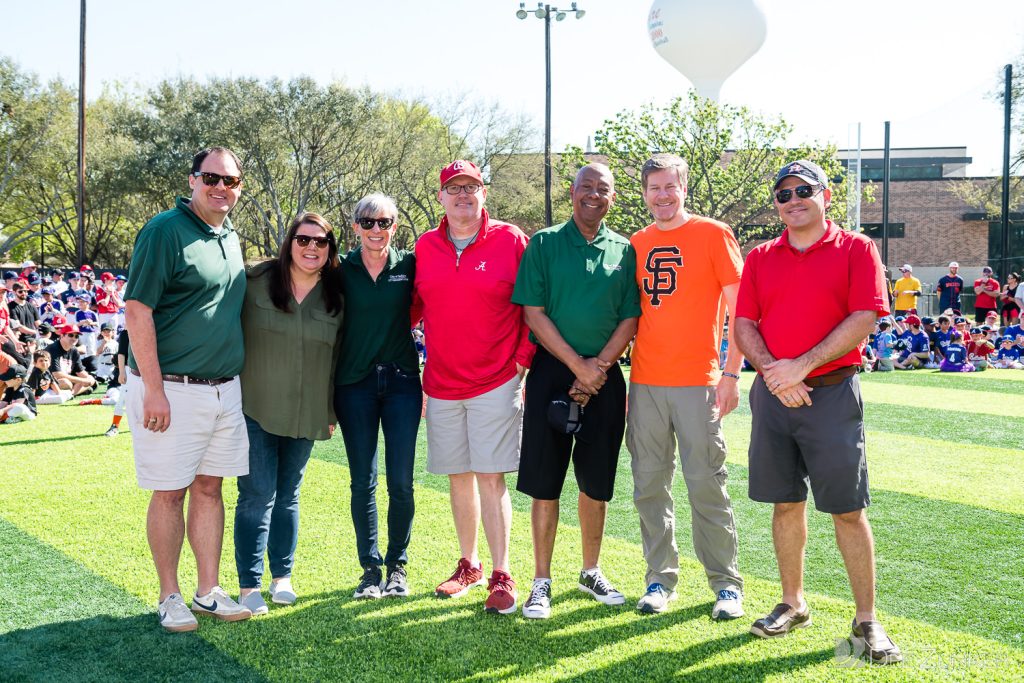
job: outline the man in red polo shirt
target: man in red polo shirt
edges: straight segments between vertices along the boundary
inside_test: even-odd
[[[875,579],[873,535],[865,512],[869,499],[862,403],[856,373],[862,347],[878,317],[889,314],[884,270],[873,242],[865,236],[843,230],[825,217],[831,198],[827,176],[815,163],[801,160],[782,167],[774,184],[775,206],[786,229],[779,238],[755,248],[745,261],[737,305],[734,340],[759,373],[750,391],[752,430],[749,452],[749,496],[756,501],[774,503],[773,534],[782,587],[782,600],[769,615],[754,622],[750,632],[760,637],[777,637],[811,624],[810,611],[803,597],[803,559],[807,535],[806,502],[809,483],[818,510],[831,514],[856,605],[851,638],[876,663],[902,662],[902,655],[874,615]],[[793,311],[809,309],[817,312],[797,328],[791,325]]]

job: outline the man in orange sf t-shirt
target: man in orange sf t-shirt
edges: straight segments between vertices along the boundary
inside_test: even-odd
[[[720,420],[739,404],[738,380],[742,357],[734,344],[730,344],[724,371],[718,368],[725,307],[734,312],[743,260],[731,228],[720,222],[685,212],[687,163],[676,155],[658,154],[644,164],[642,171],[643,197],[656,222],[631,236],[637,257],[636,271],[642,310],[632,356],[626,442],[631,455],[635,502],[640,518],[648,588],[637,606],[642,613],[663,612],[674,597],[680,567],[674,532],[674,503],[671,493],[675,469],[676,441],[690,503],[695,553],[705,568],[710,587],[717,597],[711,617],[724,620],[742,616],[742,581],[737,568],[737,538],[731,502],[726,489],[725,447]]]

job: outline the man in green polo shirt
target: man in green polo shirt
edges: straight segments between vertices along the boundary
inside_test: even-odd
[[[606,165],[594,163],[580,169],[572,186],[573,217],[566,223],[537,232],[528,243],[517,277],[512,302],[523,305],[525,320],[539,346],[526,382],[526,399],[520,467],[516,489],[533,497],[532,518],[535,564],[535,577],[529,600],[523,606],[523,615],[532,619],[550,617],[551,564],[559,512],[559,498],[571,458],[579,488],[578,511],[582,536],[583,559],[578,588],[606,605],[622,605],[626,599],[602,574],[598,565],[607,506],[613,492],[619,452],[625,428],[626,387],[617,360],[636,332],[640,303],[635,278],[635,253],[628,240],[607,228],[603,220],[615,198],[613,177]],[[573,431],[576,421],[564,419],[573,402],[584,410],[579,431]]]
[[[159,214],[145,225],[136,237],[125,295],[127,328],[132,336],[126,399],[139,486],[153,491],[147,515],[147,534],[160,584],[158,612],[161,625],[169,631],[194,631],[198,625],[193,612],[233,622],[251,617],[251,611],[231,599],[219,585],[218,574],[224,528],[224,510],[221,492],[222,478],[248,474],[248,442],[238,378],[244,359],[240,314],[245,292],[245,277],[238,237],[227,217],[241,193],[241,164],[234,152],[216,146],[196,154],[188,180],[192,191],[191,199],[178,198],[175,208]],[[188,538],[197,562],[198,584],[191,610],[185,605],[178,583],[177,571],[186,525],[183,507],[186,491],[189,495]]]

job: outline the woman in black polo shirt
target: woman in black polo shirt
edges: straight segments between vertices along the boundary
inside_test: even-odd
[[[414,277],[414,253],[393,248],[390,243],[396,230],[397,208],[391,197],[373,193],[361,199],[354,209],[353,229],[360,242],[341,262],[341,282],[347,305],[345,327],[335,379],[335,406],[346,448],[351,477],[351,509],[362,576],[353,596],[360,598],[408,595],[405,567],[414,511],[412,479],[417,433],[423,407],[418,358],[411,332],[410,312]],[[382,427],[385,443],[386,478],[389,497],[388,522],[388,548],[383,558],[378,548],[376,494],[378,433]],[[381,565],[386,565],[386,577],[382,577]]]
[[[235,558],[239,576],[240,602],[256,615],[269,611],[261,593],[264,553],[269,555],[272,580],[269,592],[273,603],[291,605],[297,598],[290,580],[297,540],[299,490],[314,441],[329,439],[336,421],[332,404],[331,367],[336,358],[344,305],[339,281],[338,246],[332,226],[318,214],[304,212],[292,221],[276,259],[257,265],[249,272],[242,316],[246,359],[240,378],[249,444],[249,474],[238,478],[239,495],[235,519]]]

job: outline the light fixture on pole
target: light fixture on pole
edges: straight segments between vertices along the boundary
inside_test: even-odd
[[[552,13],[557,21],[563,21],[566,17],[568,12],[572,12],[576,19],[581,19],[585,14],[585,10],[579,9],[576,2],[572,2],[570,10],[560,10],[547,4],[539,3],[533,15],[545,21],[545,81],[546,85],[545,100],[545,148],[544,152],[545,162],[545,219],[548,226],[553,224],[551,198],[552,175],[551,158],[551,49],[550,30]],[[515,13],[518,19],[525,20],[529,14],[525,8],[525,2],[520,2],[519,10]]]

